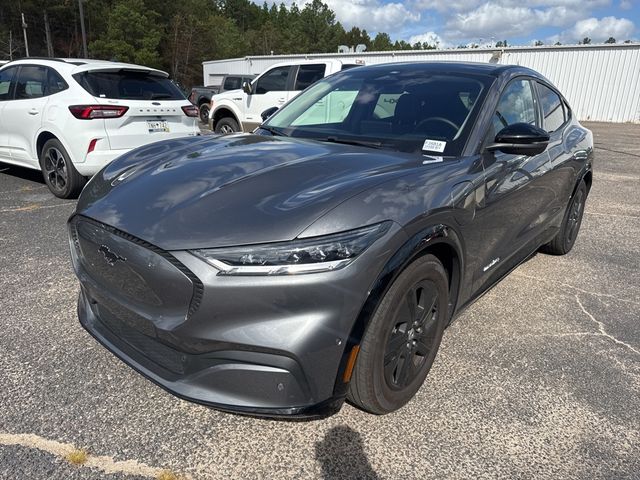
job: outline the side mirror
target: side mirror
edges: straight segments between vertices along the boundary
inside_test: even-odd
[[[250,82],[244,81],[242,84],[242,89],[246,94],[250,95],[253,93],[252,86]]]
[[[265,121],[275,113],[278,109],[278,107],[274,107],[271,107],[263,111],[261,114],[262,121]]]
[[[503,129],[496,135],[494,143],[487,146],[487,150],[492,151],[498,150],[505,153],[510,154],[532,156],[544,152],[548,145],[550,138],[548,133],[540,128],[526,123],[517,123],[508,126]]]

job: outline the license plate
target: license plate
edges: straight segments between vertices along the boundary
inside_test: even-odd
[[[157,121],[147,121],[148,129],[149,133],[166,132],[170,132],[168,124],[169,123],[165,120],[159,120]]]

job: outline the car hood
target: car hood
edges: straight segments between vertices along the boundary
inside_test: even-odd
[[[239,134],[221,137],[192,137],[155,143],[133,151],[116,160],[100,172],[88,183],[79,199],[76,212],[119,229],[166,250],[201,248],[292,240],[302,232],[318,218],[347,199],[367,189],[422,167],[421,156],[338,144],[277,137]]]

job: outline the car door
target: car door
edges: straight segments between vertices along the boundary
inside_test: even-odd
[[[14,82],[18,67],[9,67],[0,71],[0,160],[10,160],[11,158],[9,143],[8,126],[10,119],[4,112],[6,106],[12,101]]]
[[[554,195],[553,204],[550,208],[557,214],[556,223],[560,223],[575,183],[576,172],[572,161],[577,138],[582,139],[586,133],[580,128],[572,129],[569,135],[565,135],[565,128],[569,119],[570,111],[558,93],[550,87],[540,82],[536,82],[536,86],[542,118],[542,127],[550,136],[549,148],[550,166],[548,186],[553,190]]]
[[[550,167],[548,150],[533,156],[508,154],[498,151],[489,151],[485,149],[482,153],[485,180],[483,196],[474,222],[480,233],[476,247],[477,260],[473,283],[476,290],[484,290],[531,252],[531,246],[543,232],[548,222],[554,195],[548,186],[546,175]],[[485,141],[485,146],[493,142],[495,136],[502,128],[515,123],[527,123],[540,126],[540,116],[538,111],[536,93],[533,80],[526,77],[518,77],[509,82],[500,95]]]
[[[251,131],[262,122],[261,113],[267,109],[273,107],[280,107],[288,101],[293,66],[282,66],[273,68],[262,75],[252,84],[252,93],[246,96],[246,105],[242,122],[244,131]]]
[[[48,100],[46,93],[47,81],[47,67],[34,65],[21,65],[19,69],[14,89],[14,99],[6,103],[2,114],[6,119],[5,129],[8,136],[8,140],[12,161],[30,166],[38,167],[38,161],[35,142],[37,134],[43,122],[44,110]]]

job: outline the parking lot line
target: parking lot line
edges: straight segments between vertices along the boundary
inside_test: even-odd
[[[171,478],[183,480],[189,479],[190,477],[183,475],[178,476],[164,469],[153,467],[134,460],[117,461],[108,456],[100,456],[88,454],[85,461],[77,466],[97,469],[107,474],[120,474],[142,476],[155,479],[166,478]],[[79,450],[74,444],[60,442],[55,440],[50,440],[34,434],[18,434],[0,433],[0,445],[11,446],[20,446],[46,452],[58,457],[65,458]]]

